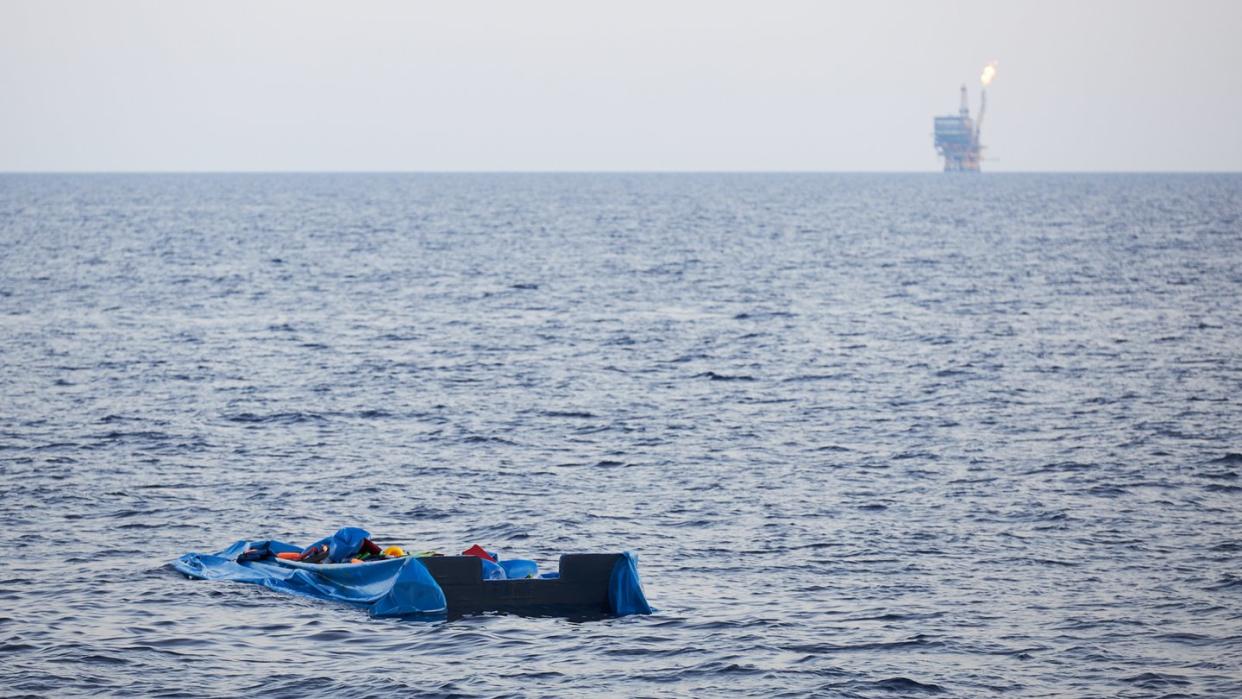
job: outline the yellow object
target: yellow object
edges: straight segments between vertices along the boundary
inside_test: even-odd
[[[405,550],[397,546],[389,546],[382,551],[383,555],[387,557],[402,557],[406,556]]]

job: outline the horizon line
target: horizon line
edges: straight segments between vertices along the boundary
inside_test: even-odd
[[[1202,174],[1242,174],[1242,169],[1226,170],[1013,170],[950,173],[940,170],[813,170],[809,169],[735,170],[663,170],[623,169],[575,170],[571,169],[525,170],[515,169],[443,170],[323,169],[303,170],[291,169],[253,170],[247,169],[229,170],[225,169],[181,170],[138,169],[130,170],[0,170],[0,176],[17,175],[335,175],[464,175],[468,174],[487,175],[561,175],[572,174],[591,175],[614,174],[651,175],[695,175],[706,174],[729,175],[786,175],[790,174],[877,175],[940,175],[947,174],[968,176],[985,175],[1059,174],[1131,174],[1135,175]]]

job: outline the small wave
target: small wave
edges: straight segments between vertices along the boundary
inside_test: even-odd
[[[693,376],[692,378],[706,378],[713,381],[756,381],[754,377],[747,375],[733,375],[719,374],[713,371],[707,371]]]
[[[143,441],[164,441],[172,438],[171,435],[162,432],[154,431],[137,431],[133,432],[115,431],[111,431],[106,433],[94,435],[92,438],[104,441],[128,441],[132,440]]]
[[[782,646],[782,649],[797,653],[824,654],[880,650],[888,650],[941,647],[943,643],[939,641],[930,641],[924,636],[918,635],[906,640],[889,642],[870,642],[846,645],[841,645],[826,643],[805,644]]]
[[[0,654],[15,653],[39,650],[39,648],[31,644],[21,643],[0,643]]]
[[[932,453],[921,451],[912,451],[908,452],[901,452],[891,457],[893,461],[916,459],[934,461],[939,460],[939,456]]]
[[[1227,573],[1223,575],[1218,583],[1204,588],[1207,590],[1216,591],[1242,588],[1242,576]]]
[[[1230,452],[1219,458],[1209,461],[1210,464],[1235,465],[1242,465],[1242,453]]]
[[[832,381],[845,380],[849,378],[849,374],[840,373],[835,374],[814,374],[798,375],[786,378],[782,382],[789,383],[813,382],[824,381]]]
[[[710,354],[699,352],[697,353],[692,353],[681,355],[673,359],[664,361],[666,363],[686,363],[699,360],[712,358]]]
[[[941,686],[933,683],[923,683],[904,677],[894,677],[875,682],[870,684],[875,688],[884,691],[898,693],[918,692],[929,693],[941,693],[945,691]]]
[[[946,612],[928,612],[926,613],[886,613],[875,615],[868,615],[848,617],[842,619],[842,621],[895,621],[918,620],[926,620],[940,618],[945,616]]]
[[[1218,472],[1201,473],[1196,476],[1200,478],[1222,480],[1234,480],[1238,479],[1238,473],[1234,471],[1216,471]]]
[[[1148,689],[1155,689],[1172,686],[1184,686],[1192,683],[1185,678],[1177,675],[1151,672],[1145,672],[1137,675],[1120,679],[1123,682]]]
[[[477,435],[470,435],[461,440],[463,443],[470,444],[476,444],[491,443],[507,445],[515,445],[515,442],[500,437]]]
[[[414,519],[436,519],[451,516],[455,512],[427,505],[421,504],[402,513],[403,517]]]
[[[1095,468],[1095,465],[1071,461],[1060,462],[1045,464],[1027,473],[1071,472],[1087,471]]]
[[[78,657],[50,658],[49,662],[81,664],[82,666],[103,665],[112,665],[119,666],[130,665],[133,661],[121,657],[96,653],[92,653]]]
[[[1047,558],[1027,558],[1026,561],[1039,565],[1072,568],[1078,567],[1082,564],[1076,562]]]
[[[1162,634],[1156,637],[1162,640],[1185,645],[1198,646],[1205,646],[1214,644],[1218,641],[1214,637],[1202,634],[1182,632],[1172,633]]]
[[[583,411],[564,411],[550,410],[539,413],[544,417],[559,418],[592,419],[598,417],[594,413]]]
[[[71,449],[78,448],[80,445],[74,442],[52,442],[44,444],[32,448],[35,450],[40,451],[62,449]]]
[[[292,412],[281,412],[265,415],[248,412],[229,415],[225,415],[224,419],[230,422],[246,424],[295,424],[311,422],[327,422],[327,418],[317,414],[294,411]]]
[[[112,424],[124,422],[138,422],[143,420],[141,418],[131,417],[115,414],[109,414],[98,420],[97,422],[101,424]]]
[[[796,317],[796,314],[784,311],[756,311],[754,312],[744,312],[733,315],[733,319],[738,320],[760,320],[778,318],[791,318]]]
[[[376,419],[393,417],[393,414],[387,411],[380,409],[367,409],[356,413],[357,417],[365,419]]]

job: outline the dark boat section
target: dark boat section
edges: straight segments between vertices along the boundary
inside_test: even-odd
[[[444,591],[450,617],[493,611],[525,615],[590,616],[611,614],[609,587],[611,575],[622,554],[565,554],[560,557],[559,578],[543,579],[483,580],[481,559],[473,556],[435,556],[420,559]]]

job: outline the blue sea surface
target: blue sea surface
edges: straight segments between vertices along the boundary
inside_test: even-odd
[[[292,175],[0,175],[0,692],[15,695],[274,696],[632,696],[1242,697],[1242,175]],[[487,615],[448,621],[374,620],[358,609],[285,596],[250,585],[187,580],[165,564],[186,551],[215,551],[243,537],[310,542],[346,524],[367,527],[380,543],[455,553],[474,543],[554,569],[560,553],[635,550],[654,615],[592,620]]]

